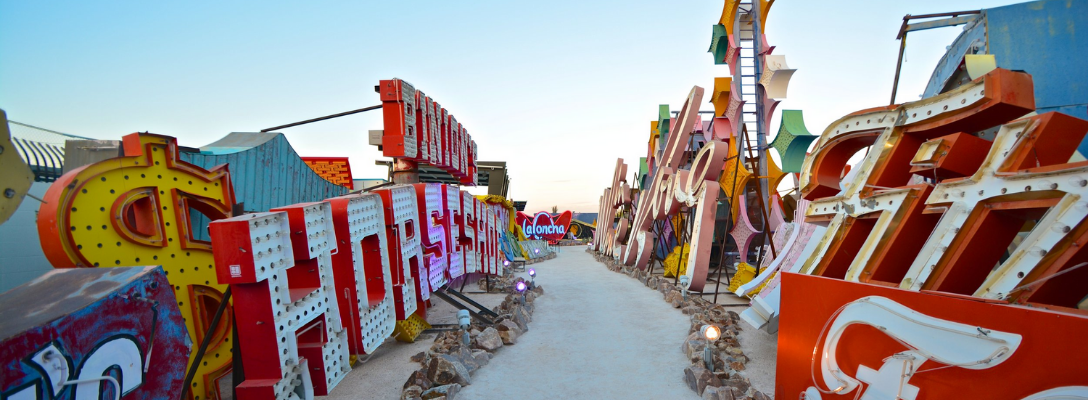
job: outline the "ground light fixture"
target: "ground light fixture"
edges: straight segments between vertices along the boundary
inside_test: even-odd
[[[706,344],[704,350],[704,355],[703,355],[706,368],[710,371],[714,372],[713,354],[712,354],[710,345],[721,337],[721,329],[714,325],[703,325],[700,331],[701,335],[706,339]]]
[[[527,289],[527,284],[523,281],[519,281],[515,284],[515,288],[517,292],[521,294],[520,298],[522,306],[523,304],[524,306],[526,302],[525,299],[525,292]]]
[[[470,336],[468,332],[469,330],[471,320],[469,310],[462,309],[457,311],[457,316],[459,325],[463,332],[463,344],[467,346],[470,345]]]
[[[534,249],[535,254],[536,253],[539,253],[539,249]]]
[[[504,260],[503,263],[504,267],[508,267],[510,265],[510,261],[508,260]]]
[[[686,301],[688,300],[688,287],[690,283],[690,276],[684,275],[679,278],[679,282],[683,296],[683,300]]]
[[[536,272],[534,268],[529,268],[527,272],[530,277],[530,288],[536,287],[535,286],[535,280]]]

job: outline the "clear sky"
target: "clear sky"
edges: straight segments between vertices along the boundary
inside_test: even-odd
[[[511,174],[510,198],[528,201],[527,212],[558,208],[596,213],[599,194],[610,182],[616,158],[622,157],[636,169],[659,103],[678,108],[693,85],[711,89],[714,77],[728,75],[728,66],[714,66],[708,50],[712,25],[721,16],[722,0],[680,1],[573,1],[369,2],[203,1],[173,2],[133,1],[0,1],[0,105],[13,120],[73,134],[113,140],[133,131],[147,131],[174,136],[185,146],[201,147],[233,131],[250,131],[381,103],[373,89],[380,79],[403,78],[436,99],[467,128],[479,145],[480,160],[507,160]],[[779,109],[804,109],[808,129],[816,134],[845,113],[888,103],[898,48],[895,37],[904,15],[996,7],[1019,1],[779,1],[773,6],[765,29],[768,40],[797,72]],[[367,144],[367,130],[383,128],[380,113],[373,112],[283,130],[296,150],[303,156],[350,156],[355,178],[385,178],[386,170],[373,164],[382,154]],[[917,100],[937,60],[961,28],[911,33],[898,101]]]

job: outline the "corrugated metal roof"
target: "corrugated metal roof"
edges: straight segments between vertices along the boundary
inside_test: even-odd
[[[35,180],[39,182],[54,182],[63,172],[65,140],[85,140],[89,138],[59,132],[15,121],[8,120],[12,141],[20,155],[35,174]]]

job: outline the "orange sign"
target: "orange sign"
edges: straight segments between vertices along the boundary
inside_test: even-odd
[[[347,157],[301,157],[305,164],[321,177],[333,183],[350,189],[354,189],[353,180],[349,162]]]

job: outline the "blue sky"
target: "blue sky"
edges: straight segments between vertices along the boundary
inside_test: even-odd
[[[192,2],[35,2],[0,0],[0,105],[12,120],[84,136],[111,140],[139,130],[175,136],[183,146],[201,147],[233,131],[250,131],[381,103],[372,88],[380,80],[398,76],[416,85],[453,113],[478,142],[481,160],[508,160],[512,181],[510,198],[528,201],[528,212],[552,207],[595,213],[600,192],[610,183],[615,160],[621,157],[636,169],[659,103],[678,108],[693,85],[711,89],[714,77],[728,75],[728,66],[714,66],[708,52],[711,28],[720,16],[722,0],[671,2],[626,1],[470,2],[284,2],[280,1]],[[803,109],[809,130],[818,134],[832,121],[852,111],[887,104],[898,50],[895,36],[904,15],[996,7],[1018,1],[782,1],[773,6],[765,29],[769,42],[797,69],[780,109]],[[385,169],[374,165],[381,153],[367,143],[367,130],[383,128],[380,114],[374,112],[283,130],[297,151],[304,156],[350,156],[355,178],[385,177]],[[917,99],[936,62],[961,28],[945,28],[910,35],[898,101]]]

